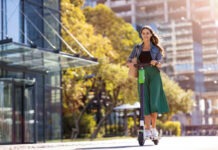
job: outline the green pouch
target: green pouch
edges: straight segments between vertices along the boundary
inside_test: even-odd
[[[140,69],[138,75],[139,73],[139,79],[138,77],[139,81],[140,84],[145,82],[145,73],[144,69]]]

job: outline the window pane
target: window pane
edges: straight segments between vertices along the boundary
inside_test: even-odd
[[[35,131],[34,127],[35,123],[35,110],[34,106],[35,108],[34,102],[35,104],[34,93],[34,87],[27,87],[25,88],[24,99],[24,108],[25,120],[24,124],[25,130],[24,135],[25,133],[25,141],[26,143],[30,142],[34,142],[34,135]]]
[[[36,117],[37,119],[36,124],[37,132],[36,136],[37,134],[37,141],[44,141],[44,129],[45,131],[44,126],[44,99],[43,94],[44,88],[43,83],[43,79],[42,75],[35,75],[28,73],[26,73],[25,76],[25,78],[27,78],[31,80],[35,78],[36,82],[35,88],[36,88],[35,92],[36,96],[36,100],[34,101],[36,101],[37,111],[37,117]]]
[[[0,38],[2,41],[2,33],[3,35],[2,28],[2,15],[3,11],[0,11],[0,32],[1,30],[0,34]],[[0,7],[2,10],[2,1],[0,1]]]
[[[51,9],[59,10],[59,0],[44,0],[43,3],[44,7],[53,8]]]
[[[21,28],[19,21],[20,16],[19,13],[20,6],[19,3],[20,5],[20,0],[5,0],[5,9],[4,7],[5,11],[6,19],[4,20],[6,23],[6,27],[4,31],[6,31],[6,33],[8,36],[8,37],[13,39],[13,41],[18,42],[20,42],[19,38],[20,34],[19,36],[19,31]],[[5,36],[4,39],[6,38]]]
[[[41,7],[34,5],[34,1],[31,0],[32,3],[33,1],[33,4],[29,2],[28,1],[24,3],[24,13],[25,13],[27,17],[25,19],[25,30],[24,28],[27,37],[32,41],[39,47],[43,47],[43,36],[39,33],[43,33],[43,24],[42,20],[38,14],[37,14],[38,12],[41,16],[42,14],[42,9],[39,8]],[[38,5],[42,4],[42,0],[37,0],[37,3]]]
[[[19,79],[23,78],[23,73],[22,72],[18,72],[8,71],[7,73],[7,77],[16,78],[21,78]]]
[[[0,143],[11,143],[12,141],[12,95],[12,85],[9,83],[4,82],[0,81]]]
[[[21,143],[22,141],[22,118],[23,120],[22,111],[22,92],[23,88],[20,86],[14,86],[15,94],[15,109],[16,107],[15,112],[15,137],[16,143]]]
[[[56,35],[59,34],[60,36],[59,29],[59,23],[55,20],[58,19],[59,21],[59,13],[56,12],[51,10],[45,9],[44,10],[44,19],[49,23],[48,25],[45,21],[43,25],[44,29],[44,33],[45,35],[49,40],[56,48],[54,49],[60,49],[60,40],[58,36]],[[53,49],[45,39],[44,42],[44,47],[49,49]],[[52,12],[52,16],[51,14]]]
[[[60,79],[60,72],[56,72],[54,73],[50,73],[50,74],[46,76],[45,83],[45,97],[46,105],[45,103],[46,119],[46,138],[47,140],[60,139],[61,137],[61,98]]]

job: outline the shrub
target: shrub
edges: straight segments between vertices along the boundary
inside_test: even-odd
[[[181,126],[180,122],[176,121],[167,121],[165,124],[165,130],[166,130],[172,133],[172,135],[180,136],[181,134]]]
[[[171,133],[173,135],[180,136],[181,134],[181,126],[180,122],[176,121],[168,121],[164,123],[158,120],[157,119],[156,126],[158,130],[162,130],[165,134],[167,133]]]
[[[80,132],[79,137],[83,138],[90,137],[93,132],[94,132],[96,124],[96,121],[94,120],[94,116],[89,114],[85,113],[82,117],[79,124],[80,128]]]
[[[82,117],[79,124],[80,132],[78,136],[78,137],[83,138],[90,137],[91,135],[94,131],[96,124],[95,119],[94,121],[94,116],[90,114],[85,113]],[[67,115],[69,116],[64,116],[63,119],[63,130],[64,138],[69,138],[71,137],[72,129],[73,128],[75,128],[75,123],[73,118],[72,115]]]

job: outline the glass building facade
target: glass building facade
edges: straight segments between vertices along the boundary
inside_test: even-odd
[[[45,142],[49,140],[60,139],[62,138],[62,98],[61,75],[61,70],[64,68],[92,65],[93,61],[83,59],[69,54],[61,53],[61,42],[57,35],[60,34],[60,30],[61,26],[56,19],[60,20],[60,0],[0,0],[0,32],[0,88],[0,144],[11,144],[28,143]]]
[[[85,0],[84,6],[82,7],[88,7],[86,6],[95,7],[97,4],[97,0]]]

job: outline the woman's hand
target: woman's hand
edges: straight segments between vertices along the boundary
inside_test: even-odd
[[[134,67],[134,64],[129,62],[127,62],[127,65],[130,69],[130,67]]]
[[[156,66],[157,68],[161,68],[161,63],[155,60],[153,60],[149,63],[153,66]]]
[[[157,62],[156,60],[151,60],[150,64],[153,66],[155,66]]]
[[[156,66],[156,67],[161,68],[161,63],[159,62]]]

